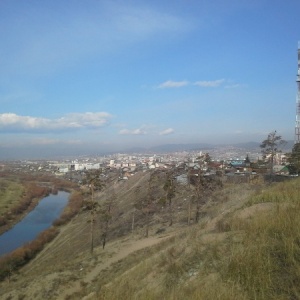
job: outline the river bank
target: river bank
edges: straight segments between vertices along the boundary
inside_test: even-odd
[[[22,246],[27,243],[33,241],[39,233],[51,227],[53,222],[61,215],[69,200],[70,193],[62,191],[57,192],[59,193],[46,195],[43,199],[41,199],[33,210],[25,216],[22,220],[9,230],[0,236],[0,256],[4,255]]]
[[[28,186],[24,185],[25,192],[24,193],[17,202],[15,206],[11,207],[8,211],[4,212],[0,217],[1,218],[0,223],[0,235],[1,235],[9,230],[22,220],[26,215],[34,209],[41,199],[45,197],[51,193],[51,188],[41,187],[35,184],[31,184]]]
[[[44,247],[48,243],[54,239],[60,232],[59,227],[67,222],[78,213],[82,206],[83,199],[82,194],[78,191],[73,191],[70,196],[67,204],[64,209],[60,215],[56,220],[52,222],[52,226],[39,233],[36,239],[29,242],[6,255],[0,257],[0,281],[6,278],[10,279],[11,274],[27,263],[39,253]]]
[[[19,222],[29,213],[34,209],[41,199],[50,194],[56,194],[58,190],[62,191],[71,192],[79,187],[75,183],[47,174],[34,174],[14,173],[7,171],[0,174],[0,235],[10,229]]]

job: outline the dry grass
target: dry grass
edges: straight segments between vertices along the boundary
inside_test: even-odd
[[[258,203],[271,202],[275,203],[275,209],[258,211],[246,218],[237,218],[233,212],[229,213],[225,218],[227,226],[225,231],[219,228],[219,232],[209,233],[195,226],[166,244],[162,249],[147,254],[146,259],[143,255],[135,257],[135,266],[131,264],[125,273],[120,272],[107,284],[101,280],[97,283],[98,289],[95,299],[254,299],[300,299],[300,216],[299,179],[288,182],[276,184],[250,198],[245,208]]]
[[[24,191],[25,190],[23,185],[17,181],[0,178],[0,200],[1,198],[0,205],[0,216],[3,215],[11,210],[20,200]]]

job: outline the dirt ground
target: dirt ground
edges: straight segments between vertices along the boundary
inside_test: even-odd
[[[146,238],[140,238],[136,235],[127,237],[118,240],[108,244],[106,248],[96,247],[92,256],[87,249],[81,252],[77,252],[73,259],[68,261],[57,257],[59,251],[56,246],[53,251],[53,245],[49,245],[36,259],[22,269],[19,274],[15,274],[11,279],[11,283],[3,282],[0,286],[1,290],[0,299],[7,299],[72,299],[72,295],[80,290],[82,285],[90,285],[100,272],[108,269],[115,263],[121,260],[134,252],[154,245],[170,237],[170,233],[162,236],[153,236]],[[63,247],[64,244],[60,240],[59,247]],[[70,243],[67,239],[64,243]],[[58,244],[58,241],[53,242]]]
[[[102,249],[100,236],[95,236],[95,247],[92,255],[90,252],[90,246],[91,226],[89,222],[90,218],[89,212],[84,211],[79,214],[70,222],[60,229],[60,234],[39,253],[35,259],[25,266],[12,276],[10,282],[7,281],[0,283],[0,299],[10,300],[29,299],[73,299],[72,295],[81,290],[83,286],[91,285],[96,277],[104,270],[109,270],[113,265],[135,252],[142,249],[153,246],[171,237],[188,226],[179,222],[170,227],[165,227],[166,229],[161,234],[157,234],[157,229],[161,229],[161,224],[153,225],[148,238],[144,238],[144,227],[136,228],[133,233],[129,232],[121,236],[116,236],[107,243],[105,249]],[[218,221],[227,215],[236,211],[242,207],[249,196],[253,193],[253,188],[244,186],[231,189],[226,198],[228,200],[217,203],[213,202],[209,203],[203,208],[206,212],[208,221],[205,228],[206,232],[213,232]],[[140,176],[137,180],[132,180],[132,182],[121,183],[116,187],[116,191],[121,198],[122,204],[125,208],[127,204],[132,202],[133,194],[136,193],[136,187],[143,184],[144,176]],[[243,212],[238,215],[246,217],[250,215],[246,207]],[[84,296],[84,299],[94,298],[92,294]]]

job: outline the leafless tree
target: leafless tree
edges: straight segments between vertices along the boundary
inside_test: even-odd
[[[158,185],[157,178],[157,172],[155,171],[150,171],[150,173],[148,183],[146,196],[142,198],[138,199],[138,201],[134,204],[134,208],[142,212],[144,216],[145,236],[146,237],[148,237],[149,233],[150,220],[151,216],[156,209],[156,202]],[[133,213],[132,222],[132,230],[134,227],[134,215]]]
[[[173,222],[173,202],[172,200],[175,196],[176,186],[174,176],[174,170],[171,170],[167,172],[166,176],[166,180],[163,189],[164,187],[166,201],[167,201],[169,213],[169,226],[172,226]]]
[[[94,234],[95,216],[97,209],[98,204],[95,201],[95,190],[102,190],[104,186],[104,184],[100,178],[101,170],[95,170],[87,173],[87,183],[88,183],[91,195],[91,200],[87,205],[87,206],[90,211],[90,221],[91,227],[90,229],[91,243],[90,251],[92,255],[93,254],[94,246]]]
[[[195,199],[196,204],[195,221],[197,224],[199,221],[200,215],[200,211],[203,204],[205,203],[213,188],[213,182],[209,177],[205,177],[204,175],[204,171],[208,162],[210,161],[210,157],[208,153],[205,154],[197,158],[198,163],[197,170],[192,171],[190,172],[194,173],[189,175],[189,181],[193,186],[194,193],[191,199]]]
[[[188,225],[192,224],[191,223],[191,216],[192,206],[193,198],[191,194],[191,169],[188,165],[187,174],[187,187],[190,194],[188,198]]]
[[[101,206],[99,211],[100,215],[101,224],[102,232],[101,236],[102,240],[102,246],[104,250],[106,244],[109,230],[109,225],[113,217],[113,211],[115,207],[116,203],[116,195],[114,189],[112,188],[110,192],[110,196],[109,197]]]

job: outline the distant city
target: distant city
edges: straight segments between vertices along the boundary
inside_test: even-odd
[[[259,143],[252,142],[250,143],[231,145],[221,145],[217,146],[192,144],[186,145],[177,144],[175,145],[164,145],[148,151],[140,149],[136,152],[111,153],[105,155],[77,156],[48,159],[31,159],[4,161],[0,161],[0,171],[8,168],[11,170],[27,172],[49,172],[61,175],[74,171],[82,171],[95,169],[106,168],[123,171],[123,173],[129,172],[134,172],[138,170],[144,170],[160,168],[166,168],[183,163],[196,161],[199,156],[208,153],[211,160],[217,163],[222,162],[229,162],[233,160],[238,160],[243,161],[248,157],[251,162],[256,162],[262,159],[261,149]],[[280,164],[284,161],[285,153],[291,151],[293,142],[289,141],[281,153],[277,157],[277,163]]]

